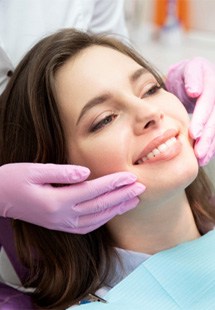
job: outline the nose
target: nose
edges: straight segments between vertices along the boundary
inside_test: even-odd
[[[160,124],[160,123],[164,116],[160,109],[155,103],[148,102],[142,103],[144,102],[138,102],[138,105],[135,106],[134,111],[134,116],[133,120],[134,124],[134,131],[136,135],[139,135],[149,130],[156,128],[161,125]]]

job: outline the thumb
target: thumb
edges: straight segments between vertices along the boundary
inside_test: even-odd
[[[59,183],[66,184],[77,183],[85,181],[88,177],[91,171],[87,168],[81,166],[71,165],[43,164],[34,164],[31,170],[31,182],[35,184],[46,184]]]

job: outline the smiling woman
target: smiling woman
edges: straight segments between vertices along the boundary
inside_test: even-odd
[[[193,150],[192,141],[188,134],[189,118],[181,102],[173,95],[166,91],[161,77],[147,62],[131,48],[110,37],[90,35],[68,28],[42,40],[26,55],[16,70],[7,88],[1,98],[0,135],[1,164],[20,161],[63,163],[69,163],[87,166],[92,171],[90,178],[95,178],[118,171],[129,171],[137,175],[138,181],[146,185],[146,191],[141,195],[139,205],[131,211],[116,217],[104,226],[89,234],[79,235],[53,231],[16,220],[13,223],[18,252],[29,272],[25,286],[36,288],[32,294],[37,305],[46,308],[62,309],[77,303],[91,293],[103,294],[98,289],[112,287],[149,256],[187,241],[198,238],[212,229],[215,221],[214,207],[210,201],[212,193],[203,172],[199,170]],[[134,263],[130,268],[130,254],[133,258]],[[118,273],[113,272],[117,268]]]

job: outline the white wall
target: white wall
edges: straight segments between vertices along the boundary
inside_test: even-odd
[[[199,31],[203,31],[215,35],[215,0],[190,0],[190,21],[192,29]]]

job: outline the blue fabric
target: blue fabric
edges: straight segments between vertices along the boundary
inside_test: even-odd
[[[105,304],[95,302],[87,305],[80,306],[78,308],[98,310],[96,309],[113,310],[119,309],[128,310],[142,310],[146,309],[155,310],[161,309],[170,310],[178,309],[193,310],[215,310],[215,231],[212,231],[196,240],[188,242],[168,250],[154,255],[142,264],[127,277],[112,289],[108,293],[104,298],[109,302]]]

